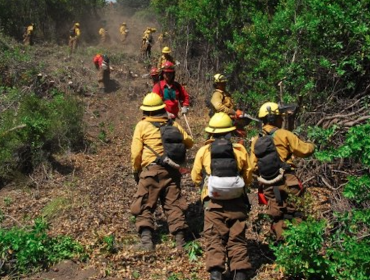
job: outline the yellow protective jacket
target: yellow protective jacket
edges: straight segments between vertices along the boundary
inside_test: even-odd
[[[223,112],[230,115],[234,115],[235,114],[234,105],[233,101],[230,95],[223,91],[219,89],[216,89],[213,94],[211,99],[211,103],[215,110],[215,112]]]
[[[31,35],[33,33],[34,29],[33,25],[29,25],[27,28],[26,33],[27,35]]]
[[[203,171],[205,171],[207,177],[211,174],[211,153],[210,149],[211,143],[215,140],[212,138],[207,140],[204,146],[199,149],[196,155],[194,162],[193,168],[191,172],[191,177],[196,186],[202,187],[201,199],[203,201],[208,195],[208,186],[205,184],[201,186],[203,179]],[[233,148],[235,157],[240,174],[243,178],[245,183],[245,187],[246,189],[252,180],[252,174],[250,166],[248,153],[244,146],[237,143],[233,143]]]
[[[162,54],[158,60],[157,67],[159,69],[161,69],[163,67],[167,60],[168,61],[169,61],[173,63],[174,64],[175,64],[175,60],[174,59],[171,55],[167,54],[167,55]]]
[[[305,142],[299,139],[296,135],[289,131],[284,129],[279,129],[274,132],[273,136],[273,140],[281,160],[289,164],[294,168],[292,155],[303,158],[307,157],[313,154],[315,148],[314,144]],[[251,149],[251,156],[250,160],[252,167],[253,172],[256,172],[258,168],[257,163],[257,158],[254,153],[254,147],[258,137],[256,137],[252,140]],[[268,124],[263,126],[263,130],[269,132],[277,127]]]
[[[133,137],[131,148],[131,161],[134,173],[139,172],[146,166],[151,163],[155,161],[157,156],[144,145],[145,144],[150,147],[160,155],[163,155],[164,150],[163,147],[159,128],[155,127],[151,122],[166,122],[169,118],[161,117],[143,117],[143,119],[136,125]],[[183,135],[184,139],[183,141],[187,150],[193,146],[193,140],[186,132],[177,122],[173,122],[173,126],[177,127]]]
[[[121,26],[119,30],[121,35],[123,35],[127,33],[127,30],[125,26]]]
[[[105,36],[106,34],[106,30],[104,28],[100,28],[99,31],[99,35],[101,36]]]
[[[78,38],[81,34],[80,28],[78,27],[73,27],[75,32],[75,36],[70,36],[70,38]]]

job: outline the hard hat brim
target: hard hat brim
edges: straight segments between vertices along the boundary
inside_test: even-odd
[[[206,127],[205,130],[206,132],[211,133],[216,133],[214,134],[223,133],[229,132],[237,129],[236,128],[235,126],[234,126],[225,128],[220,128]]]
[[[141,110],[146,111],[155,111],[165,108],[166,105],[164,104],[160,105],[154,106],[141,105],[140,108]]]

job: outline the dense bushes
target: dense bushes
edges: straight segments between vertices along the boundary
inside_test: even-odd
[[[284,235],[286,239],[284,243],[275,247],[276,263],[283,268],[287,275],[303,276],[307,279],[368,280],[370,273],[370,179],[368,172],[370,165],[370,148],[368,136],[370,129],[370,122],[350,128],[346,136],[344,144],[337,148],[326,149],[315,154],[318,159],[329,162],[336,158],[348,159],[352,164],[361,164],[363,172],[348,177],[348,181],[344,186],[342,195],[346,202],[342,202],[341,207],[325,220],[317,221],[311,218],[304,222],[287,230]],[[320,138],[320,146],[329,143],[332,133],[323,137],[315,128],[310,135],[316,139]]]
[[[29,172],[40,163],[48,159],[51,154],[66,150],[78,149],[83,143],[84,134],[83,115],[84,110],[82,104],[75,96],[67,95],[52,87],[44,89],[42,80],[37,75],[39,69],[35,65],[30,63],[30,53],[22,51],[15,46],[3,52],[3,58],[0,64],[0,81],[4,81],[0,87],[0,186],[2,180],[13,177],[14,171]]]
[[[57,91],[52,92],[52,95],[47,99],[39,97],[33,93],[23,94],[18,90],[9,88],[0,88],[0,99],[3,107],[0,113],[0,177],[6,178],[11,175],[14,170],[18,170],[26,172],[31,171],[34,166],[47,159],[52,153],[56,153],[64,149],[72,149],[77,147],[83,142],[83,125],[82,121],[83,111],[82,105],[72,96],[65,95]]]
[[[263,101],[270,100],[279,101],[277,83],[285,77],[283,101],[288,102],[294,101],[309,108],[314,104],[322,101],[332,94],[336,96],[353,96],[365,89],[369,82],[369,63],[370,45],[368,24],[370,20],[369,2],[353,0],[323,1],[312,0],[306,1],[282,0],[256,1],[252,0],[234,1],[209,0],[199,1],[195,0],[177,1],[156,0],[151,3],[161,15],[165,27],[182,36],[176,36],[177,48],[187,60],[192,57],[196,58],[190,70],[194,77],[203,77],[219,71],[227,71],[231,76],[231,86],[237,98],[248,105],[253,113]],[[196,72],[201,68],[201,73]]]

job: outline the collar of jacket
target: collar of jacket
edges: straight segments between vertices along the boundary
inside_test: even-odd
[[[166,116],[155,116],[157,117],[151,116],[145,116],[141,119],[144,120],[145,120],[149,122],[164,122],[168,121],[168,117]]]
[[[270,124],[267,124],[263,126],[263,130],[267,132],[269,132],[274,129],[277,128],[277,127]]]
[[[230,96],[231,96],[229,93],[220,89],[215,89],[215,91],[217,91],[223,94],[223,95]]]

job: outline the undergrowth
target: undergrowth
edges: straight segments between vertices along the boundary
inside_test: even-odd
[[[8,229],[4,228],[0,228],[0,276],[5,275],[16,276],[38,270],[42,268],[46,268],[64,259],[78,258],[82,260],[86,258],[84,248],[70,237],[66,236],[51,237],[47,235],[48,223],[43,219],[39,218],[34,221],[33,227],[15,227]]]

